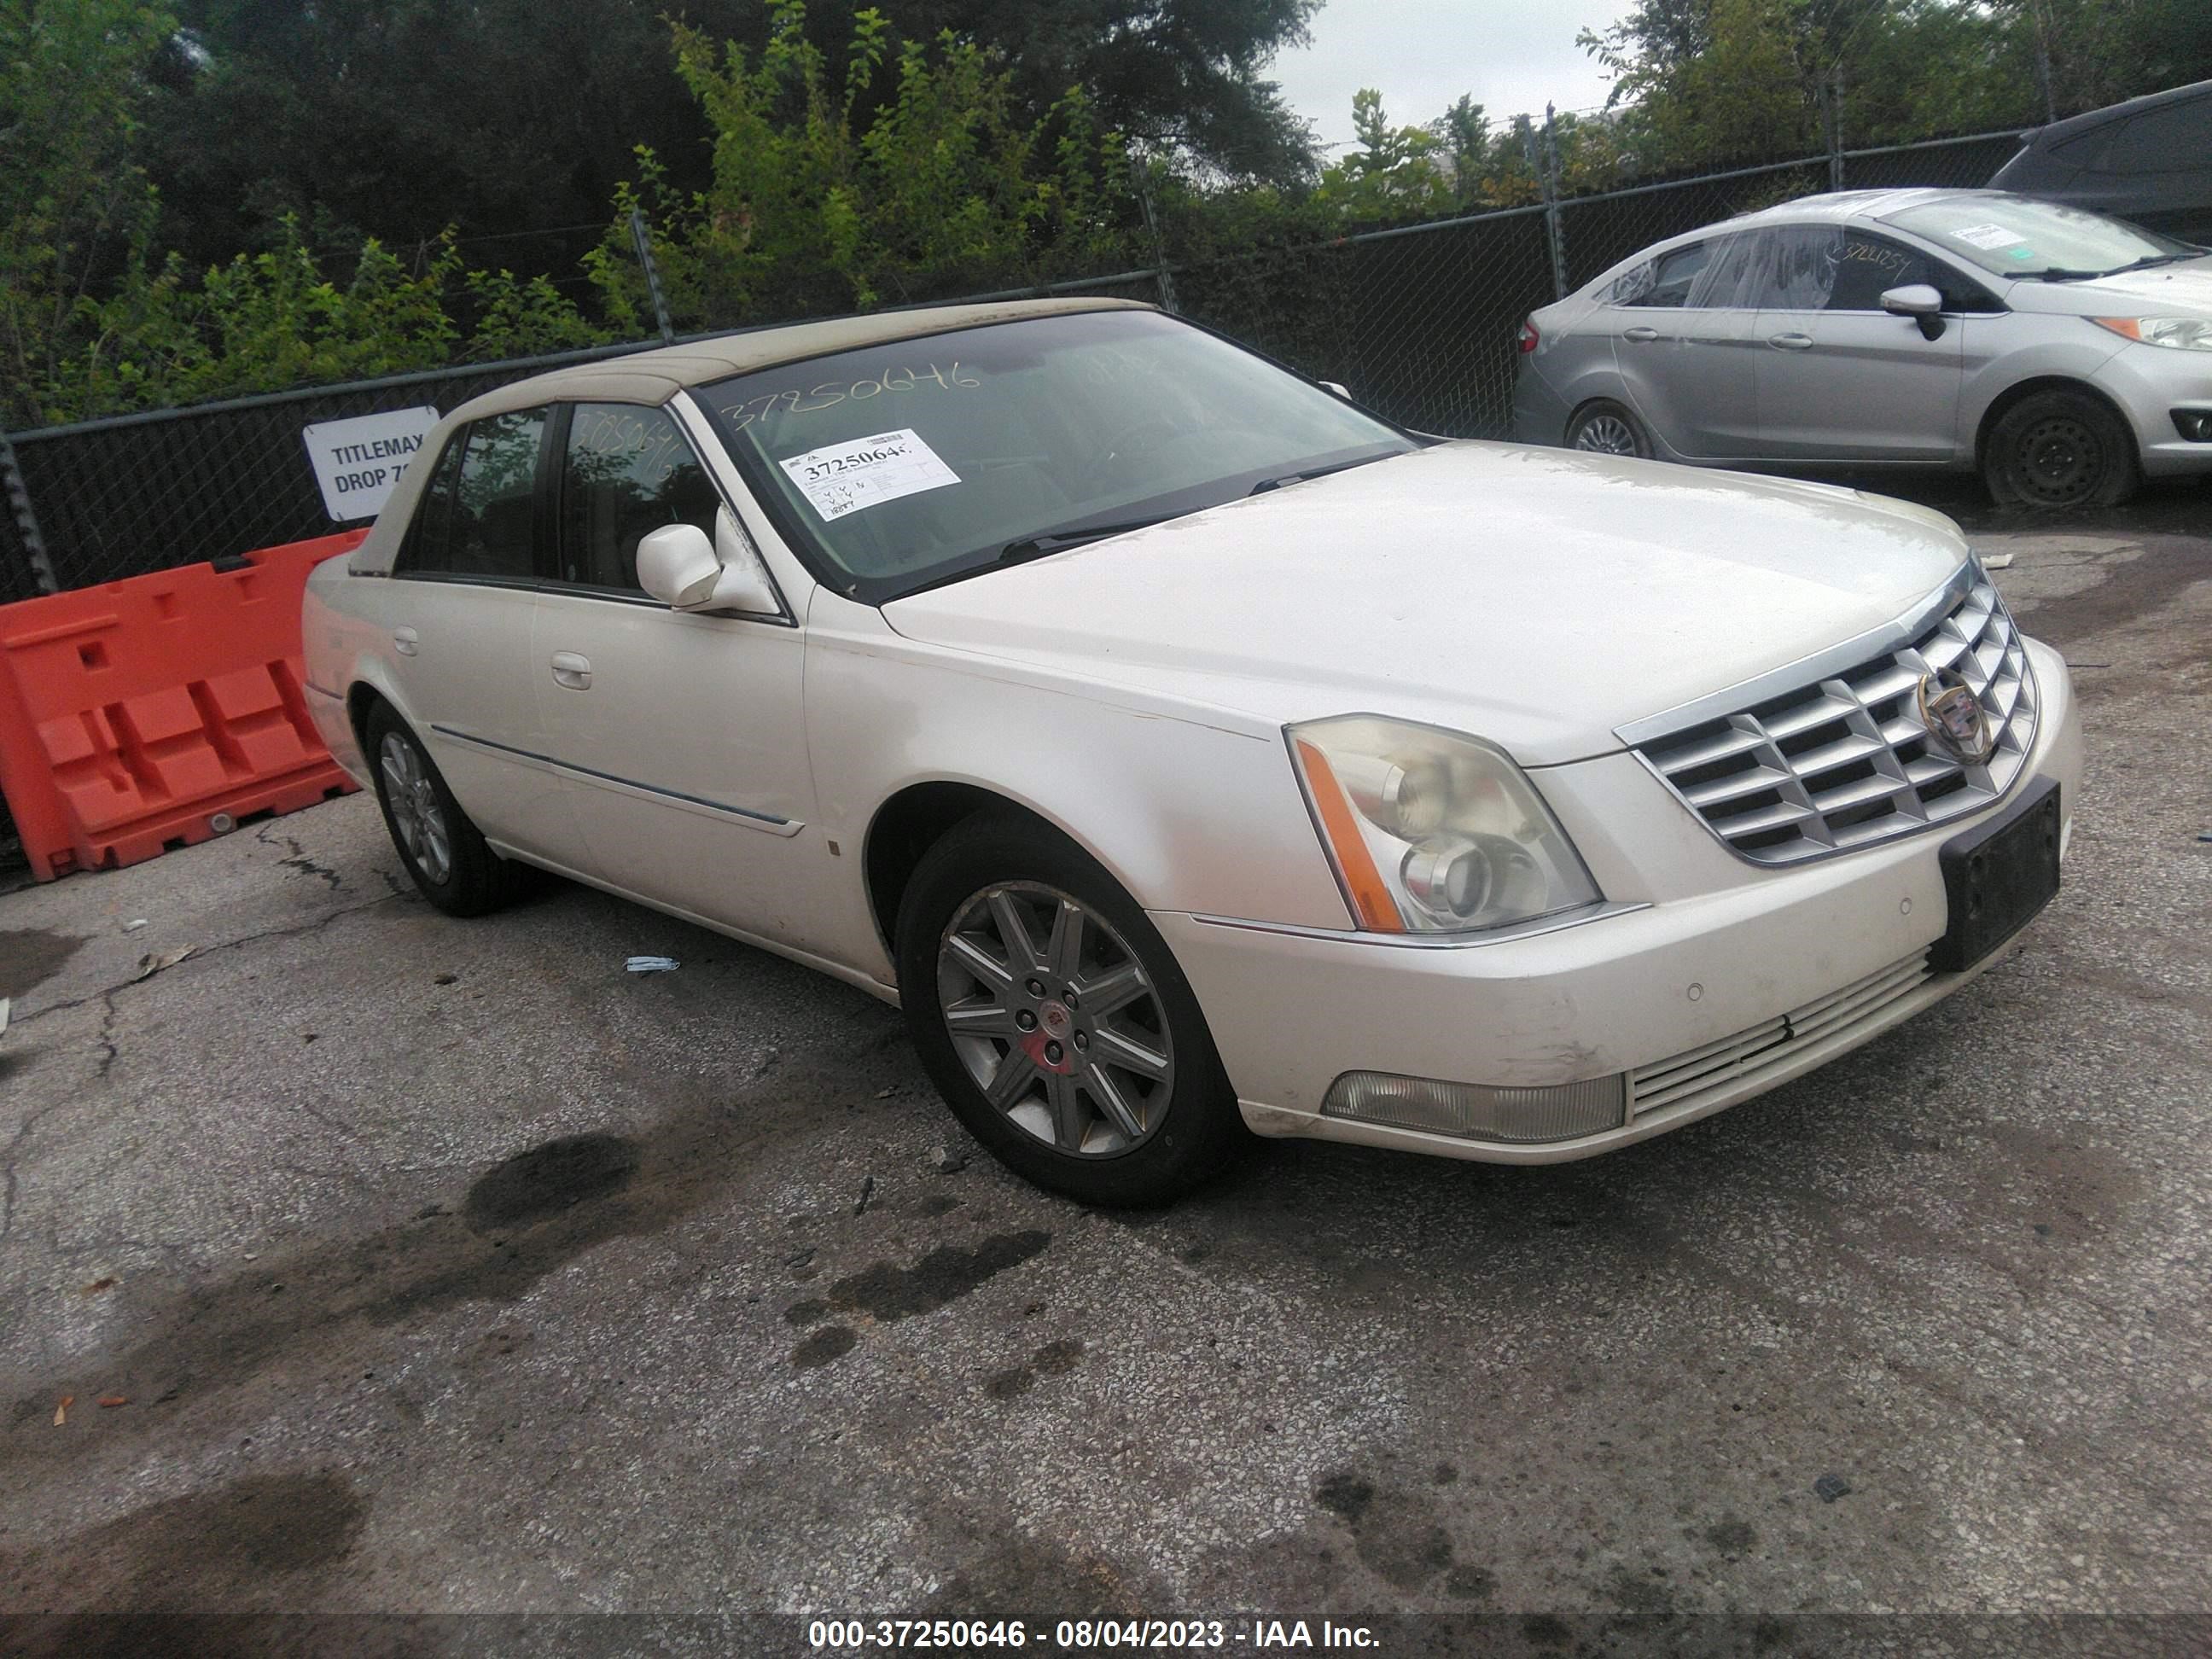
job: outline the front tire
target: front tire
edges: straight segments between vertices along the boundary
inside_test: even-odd
[[[2100,401],[2080,392],[2055,390],[2031,394],[2008,409],[1990,429],[1984,454],[1984,480],[1997,505],[2057,510],[2087,505],[2110,506],[2125,501],[2138,488],[2139,472],[2135,443],[2126,426]]]
[[[1581,452],[1650,459],[1655,453],[1650,437],[1642,422],[1624,405],[1611,399],[1596,399],[1580,407],[1572,416],[1565,431],[1565,447]]]
[[[407,871],[426,899],[448,915],[471,918],[504,907],[520,893],[523,884],[523,868],[497,856],[465,813],[419,740],[388,704],[378,702],[366,721],[367,748],[387,829]]]
[[[988,813],[958,823],[923,857],[901,903],[896,951],[906,1024],[926,1068],[957,1116],[1002,1162],[1032,1182],[1091,1204],[1142,1207],[1168,1203],[1218,1171],[1238,1148],[1245,1131],[1198,1004],[1165,944],[1142,910],[1088,854],[1056,833],[1027,818]]]

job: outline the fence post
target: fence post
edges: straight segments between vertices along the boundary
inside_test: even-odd
[[[629,218],[632,236],[655,312],[660,335],[664,344],[673,344],[675,338],[670,316],[650,248],[650,240],[641,210],[633,208]]]
[[[1828,97],[1828,125],[1827,138],[1830,155],[1831,189],[1837,191],[1844,189],[1846,164],[1842,123],[1845,87],[1845,69],[1840,58],[1833,69],[1833,84]]]
[[[1552,106],[1547,105],[1543,153],[1540,157],[1533,123],[1522,126],[1523,147],[1539,185],[1553,272],[1556,301],[1565,299],[1568,292],[1564,227],[1559,197],[1558,159]]]
[[[14,447],[5,434],[0,432],[0,479],[3,479],[9,507],[25,548],[32,579],[40,592],[52,594],[59,592],[59,585],[43,539],[27,489],[18,465]]]
[[[1152,246],[1154,276],[1163,310],[1177,314],[1179,308],[1151,185],[1152,163],[1149,154],[1139,156],[1140,168],[1138,188],[1141,210]]]

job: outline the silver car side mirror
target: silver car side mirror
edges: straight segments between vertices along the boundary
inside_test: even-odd
[[[1940,338],[1948,326],[1941,314],[1943,302],[1940,291],[1932,285],[1915,283],[1884,291],[1880,299],[1884,311],[1915,320],[1923,338],[1931,341]]]
[[[1322,380],[1317,383],[1330,392],[1348,402],[1352,401],[1351,394],[1346,386],[1340,383],[1331,380]]]
[[[635,556],[639,584],[654,599],[677,611],[733,610],[773,612],[780,609],[765,580],[742,563],[724,563],[707,534],[693,524],[681,523],[655,529],[641,538]]]

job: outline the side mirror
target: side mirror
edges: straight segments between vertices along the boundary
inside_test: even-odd
[[[731,610],[774,613],[780,609],[771,587],[757,571],[726,509],[718,514],[716,539],[738,556],[726,562],[704,532],[689,522],[664,526],[647,533],[639,543],[635,559],[639,582],[649,595],[674,610],[688,611]]]
[[[1889,313],[1915,319],[1924,339],[1933,341],[1942,337],[1947,326],[1941,314],[1943,301],[1940,291],[1931,285],[1916,283],[1885,291],[1881,297],[1881,307]]]
[[[1352,395],[1343,384],[1330,380],[1322,380],[1317,383],[1326,390],[1347,402],[1352,401]]]

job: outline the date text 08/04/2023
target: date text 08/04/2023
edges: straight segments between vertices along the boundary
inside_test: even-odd
[[[1316,1649],[1378,1650],[1377,1637],[1366,1626],[1322,1620],[1252,1618],[1239,1620],[1061,1620],[1048,1628],[1018,1620],[815,1620],[808,1626],[808,1644],[816,1650],[854,1651],[870,1648],[962,1650],[1036,1647],[1063,1651],[1221,1650],[1240,1647],[1255,1650]]]

